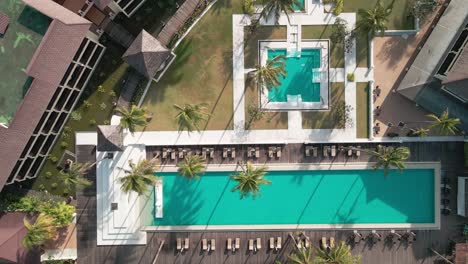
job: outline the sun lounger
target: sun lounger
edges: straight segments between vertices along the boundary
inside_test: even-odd
[[[171,153],[171,159],[174,160],[176,159],[176,152],[172,150]]]
[[[328,246],[327,242],[326,237],[322,237],[321,242],[321,248],[323,249],[327,249],[328,247]]]
[[[275,248],[274,242],[274,238],[272,237],[270,237],[269,240],[269,249],[272,250]]]
[[[231,151],[231,156],[233,159],[236,158],[236,152],[235,148],[232,148]]]
[[[330,248],[334,248],[335,246],[335,241],[334,237],[330,237]]]
[[[187,250],[189,249],[189,238],[185,238],[184,249]]]
[[[328,153],[329,147],[328,146],[324,146],[323,151],[323,155],[324,157],[328,157]]]
[[[232,240],[233,239],[229,238],[227,240],[227,249],[228,251],[232,250]]]
[[[223,158],[227,158],[228,153],[228,149],[227,148],[223,148],[223,152],[222,156]]]
[[[182,242],[181,238],[177,238],[177,243],[176,247],[178,251],[181,251],[182,249]]]
[[[248,147],[247,152],[247,157],[250,158],[252,157],[252,148],[250,147]]]
[[[216,247],[216,243],[215,239],[211,239],[211,241],[210,245],[211,245],[210,249],[211,251],[215,251]]]
[[[202,148],[202,155],[203,159],[207,160],[206,159],[207,155],[207,149],[206,148]]]
[[[207,239],[202,239],[202,250],[205,251],[206,251],[208,247],[207,243]]]
[[[297,244],[297,248],[299,249],[302,249],[303,245],[303,244],[302,240],[298,239],[297,242],[298,240]]]
[[[166,148],[163,148],[162,159],[167,159],[167,153],[168,155],[167,150]]]
[[[273,158],[273,147],[269,147],[268,154],[269,158]]]
[[[313,149],[313,157],[316,158],[318,157],[318,147],[313,147],[312,151]]]
[[[255,157],[258,159],[260,156],[260,148],[258,147],[256,147],[255,152]]]
[[[254,243],[253,239],[249,239],[248,246],[249,251],[253,251],[254,249]]]
[[[362,147],[358,146],[357,145],[357,149],[355,153],[356,155],[356,157],[360,157],[361,153],[360,148]]]
[[[282,245],[282,237],[277,237],[276,246],[276,250],[281,249]]]
[[[179,159],[183,159],[184,157],[184,150],[181,148],[179,148],[178,151],[178,155]]]
[[[334,157],[336,156],[336,147],[334,144],[331,148],[331,156]]]
[[[304,246],[305,248],[309,248],[310,246],[310,242],[308,238],[305,238],[304,241]]]
[[[210,151],[210,159],[213,159],[214,157],[214,148],[211,148]]]
[[[257,238],[256,241],[256,249],[259,250],[262,248],[261,238]]]
[[[351,157],[352,155],[352,149],[350,149],[352,148],[348,149],[347,154],[348,157]]]
[[[362,239],[361,233],[360,235],[357,230],[354,230],[353,233],[354,239],[354,243],[356,244],[360,243],[360,242]]]
[[[407,236],[407,240],[408,244],[412,244],[416,239],[416,234],[414,232],[410,232],[410,231],[406,234],[408,234]]]
[[[276,147],[276,156],[277,158],[281,158],[282,152],[282,151],[280,146]]]
[[[236,250],[240,249],[240,238],[236,238],[235,241],[235,245],[234,249]]]
[[[309,146],[305,146],[305,156],[307,157],[311,156],[310,151],[311,147]]]

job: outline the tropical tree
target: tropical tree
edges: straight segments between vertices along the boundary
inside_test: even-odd
[[[356,29],[363,33],[372,35],[373,37],[378,31],[382,36],[387,28],[388,18],[392,12],[394,0],[388,6],[384,6],[381,0],[378,0],[375,7],[372,9],[367,10],[361,9],[358,10],[359,19],[357,21],[356,25]]]
[[[420,137],[424,137],[427,136],[430,131],[431,130],[423,127],[419,127],[417,128],[412,128],[410,132],[414,135],[416,135]]]
[[[60,171],[59,176],[63,184],[68,191],[74,190],[78,190],[91,185],[92,182],[83,177],[94,164],[89,163],[71,163],[70,167],[66,170]]]
[[[283,55],[278,55],[273,58],[268,60],[264,66],[256,65],[256,69],[250,73],[253,77],[257,83],[258,87],[262,88],[265,87],[268,89],[275,88],[279,87],[281,84],[280,77],[286,77],[286,71],[285,66],[286,68],[285,58],[287,58]]]
[[[119,125],[121,129],[121,130],[126,129],[128,129],[131,134],[133,135],[137,128],[140,127],[144,127],[148,124],[147,119],[151,116],[149,115],[148,115],[145,108],[141,108],[135,105],[133,105],[129,108],[119,107],[115,110],[121,115],[120,123]]]
[[[189,133],[195,130],[200,131],[199,124],[204,121],[207,121],[209,115],[210,114],[206,112],[207,108],[207,104],[202,103],[200,104],[185,104],[183,107],[176,104],[173,105],[178,112],[175,119],[178,126],[178,130],[181,131],[187,130]]]
[[[294,13],[295,11],[294,7],[297,6],[302,6],[302,4],[297,0],[263,0],[264,6],[264,7],[260,15],[260,17],[262,17],[266,19],[270,17],[273,14],[275,18],[275,22],[278,23],[280,18],[281,12],[284,12],[286,15],[289,22],[289,15],[290,13]]]
[[[437,116],[433,114],[427,115],[428,117],[432,119],[430,126],[429,124],[429,129],[435,129],[442,135],[450,135],[456,134],[458,130],[456,126],[461,123],[459,118],[450,118],[449,115],[448,109],[447,109],[439,116]]]
[[[318,248],[316,252],[316,256],[313,263],[316,264],[356,264],[360,263],[360,256],[353,256],[350,251],[350,246],[346,245],[344,241],[341,241],[337,247],[332,248],[329,250],[323,250]]]
[[[295,247],[295,250],[289,255],[288,256],[288,263],[295,264],[312,264],[314,260],[313,255],[313,249],[312,247],[304,248],[299,248]]]
[[[182,176],[188,179],[199,179],[201,174],[205,173],[204,159],[201,157],[197,155],[187,155],[183,161],[177,164],[178,168],[178,173]]]
[[[255,167],[249,162],[247,162],[245,167],[246,168],[242,167],[242,171],[239,172],[235,175],[231,175],[231,179],[237,182],[237,185],[232,188],[231,192],[240,191],[240,198],[242,199],[250,194],[255,198],[260,195],[260,185],[268,185],[272,182],[264,178],[267,168],[264,166],[259,167]]]
[[[41,213],[37,218],[33,224],[25,218],[23,219],[24,225],[27,230],[27,233],[23,239],[22,244],[25,248],[30,249],[37,247],[42,245],[49,240],[53,239],[57,234],[56,226],[54,224],[54,220],[51,216]]]
[[[127,174],[124,176],[119,178],[121,185],[121,189],[125,194],[131,191],[135,192],[139,195],[145,194],[148,190],[148,186],[155,184],[157,179],[154,175],[154,173],[158,167],[154,159],[150,160],[142,159],[136,165],[131,159],[129,162],[130,170],[123,170]]]
[[[385,147],[381,145],[377,145],[377,151],[371,150],[364,150],[373,156],[377,161],[375,165],[374,164],[374,169],[378,169],[382,168],[384,171],[384,175],[387,176],[391,167],[395,167],[401,171],[406,167],[404,161],[408,159],[410,155],[410,150],[406,147],[396,147],[398,148],[390,147]]]

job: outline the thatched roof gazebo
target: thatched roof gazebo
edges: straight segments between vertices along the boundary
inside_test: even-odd
[[[158,71],[162,70],[171,54],[171,51],[150,34],[143,29],[142,32],[138,35],[122,57],[122,59],[130,65],[136,70],[143,75],[150,79],[154,77]]]

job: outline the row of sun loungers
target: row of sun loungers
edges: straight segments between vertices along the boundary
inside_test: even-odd
[[[205,239],[205,238],[201,240],[201,250],[209,252],[216,250],[216,239]],[[226,250],[234,252],[240,250],[240,238],[231,239],[233,238],[228,238],[226,242]],[[252,251],[256,252],[262,249],[262,242],[260,237],[255,239],[248,239],[248,251]],[[280,237],[274,238],[270,236],[269,243],[269,250],[279,251],[282,247],[282,238]],[[190,244],[189,238],[182,239],[177,237],[176,244],[177,251],[181,252],[189,250],[189,242]]]
[[[394,230],[392,230],[386,235],[386,240],[389,241],[394,244],[398,243],[398,241],[405,241],[409,244],[412,244],[416,239],[416,235],[414,232],[410,231],[406,231],[402,234],[399,233]],[[365,237],[360,234],[357,230],[354,230],[352,237],[352,240],[354,244],[358,244],[361,240],[366,240],[374,244],[382,240],[382,235],[380,234],[375,230],[374,230],[366,236]]]
[[[281,149],[281,147],[277,146],[273,146],[268,148],[268,156],[270,159],[275,158],[275,157],[279,159],[279,157],[280,159],[282,154]]]
[[[208,244],[208,240],[206,239],[202,239],[202,251],[215,251],[216,249],[216,243],[215,239],[211,239]]]
[[[223,158],[226,159],[229,157],[233,159],[236,157],[236,152],[235,148],[224,148],[223,151]]]
[[[189,238],[185,238],[184,241],[183,245],[182,243],[182,239],[180,238],[178,238],[177,241],[177,246],[176,244],[177,251],[183,252],[184,250],[188,250],[189,248]]]
[[[348,157],[353,157],[353,155],[357,158],[359,158],[361,154],[360,146],[354,147],[353,146],[347,147],[338,147],[334,145],[330,146],[323,146],[323,156],[326,157],[336,157],[339,152],[343,152]],[[314,146],[306,145],[305,148],[305,156],[308,157],[312,157],[317,158],[319,154],[319,148],[318,146]]]

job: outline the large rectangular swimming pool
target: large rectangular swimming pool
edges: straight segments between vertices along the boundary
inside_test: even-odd
[[[157,173],[163,179],[163,207],[164,217],[159,219],[153,218],[153,226],[170,226],[269,225],[339,225],[366,224],[431,224],[435,223],[434,169],[407,169],[402,172],[392,170],[386,178],[381,171],[364,170],[301,170],[269,171],[265,177],[273,182],[261,188],[262,196],[255,199],[249,197],[241,200],[238,192],[230,192],[235,184],[229,177],[234,172],[208,172],[199,179],[190,181],[174,173]]]
[[[280,78],[281,84],[279,87],[269,89],[268,94],[268,99],[272,102],[287,102],[288,95],[292,95],[295,96],[300,95],[303,102],[320,102],[321,97],[320,90],[320,80],[315,81],[313,69],[320,68],[321,58],[321,49],[302,49],[300,55],[301,56],[287,57],[285,60],[287,73],[285,78]],[[287,52],[286,49],[273,49],[268,51],[268,59],[271,59],[279,55],[287,56]]]

